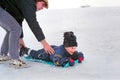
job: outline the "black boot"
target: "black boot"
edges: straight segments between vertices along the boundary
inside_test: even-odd
[[[22,46],[20,49],[19,55],[22,56],[25,54],[28,55],[29,48]]]

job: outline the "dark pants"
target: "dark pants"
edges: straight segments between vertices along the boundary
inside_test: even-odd
[[[46,53],[44,49],[41,49],[37,51],[35,50],[31,50],[30,54],[28,55],[32,58],[35,59],[39,59],[47,61],[50,61],[50,55]],[[54,49],[54,48],[58,46],[50,46]]]

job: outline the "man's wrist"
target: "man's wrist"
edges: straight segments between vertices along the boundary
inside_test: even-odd
[[[42,45],[48,44],[47,43],[45,39],[40,41]]]

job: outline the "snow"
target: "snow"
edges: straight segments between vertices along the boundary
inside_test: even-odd
[[[90,8],[86,8],[66,9],[46,10],[38,12],[37,13],[38,22],[40,22],[41,27],[45,33],[46,39],[50,44],[61,45],[63,40],[63,33],[66,31],[73,31],[77,37],[77,41],[79,45],[77,49],[78,50],[83,52],[85,56],[85,59],[82,64],[78,64],[73,67],[67,68],[53,67],[45,64],[34,62],[29,62],[27,61],[30,66],[29,68],[17,69],[10,67],[4,63],[0,64],[0,79],[3,80],[28,80],[26,79],[33,80],[83,80],[119,80],[120,78],[120,70],[119,72],[120,65],[120,61],[119,63],[120,57],[120,53],[119,55],[120,49],[119,50],[120,44],[120,26],[119,28],[120,22],[120,7],[88,7]],[[42,48],[41,44],[37,41],[33,34],[30,30],[26,22],[24,21],[23,25],[24,33],[24,40],[27,46],[34,49],[40,49]],[[5,32],[0,26],[0,44],[1,46],[2,42]]]

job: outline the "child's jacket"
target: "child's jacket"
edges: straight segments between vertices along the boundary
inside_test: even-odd
[[[30,57],[34,58],[35,59],[40,59],[48,61],[53,61],[55,65],[59,66],[60,64],[60,66],[64,64],[66,62],[68,62],[68,59],[71,58],[75,60],[76,59],[78,59],[78,57],[83,57],[83,54],[82,53],[78,53],[73,55],[70,55],[65,49],[63,45],[59,46],[52,46],[53,50],[54,48],[55,53],[51,55],[47,54],[44,49],[38,50],[39,51],[32,50],[30,53]]]

